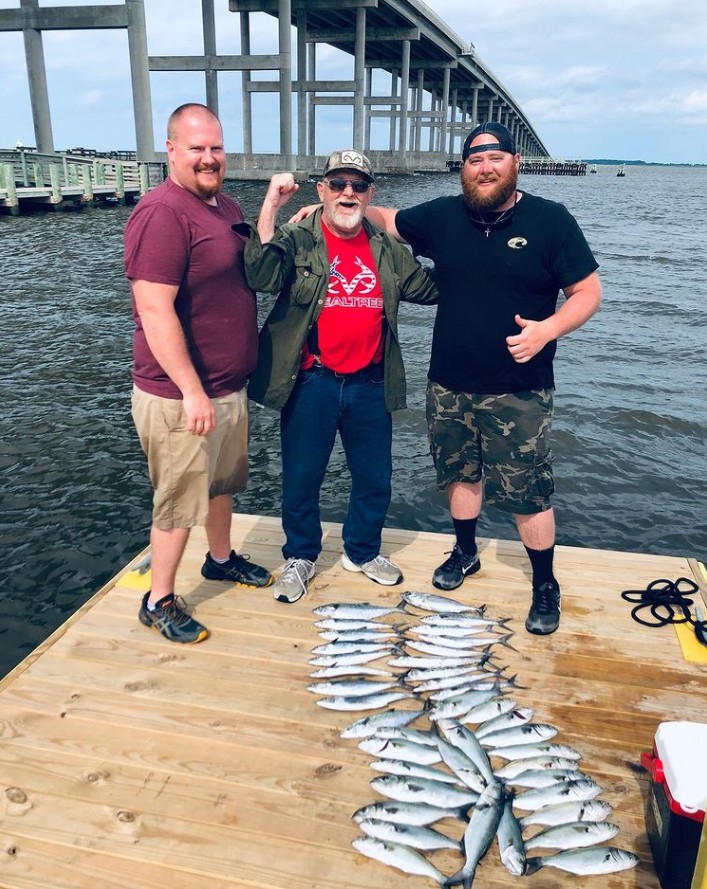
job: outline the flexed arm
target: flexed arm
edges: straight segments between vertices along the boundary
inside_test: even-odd
[[[266,243],[273,239],[279,209],[286,204],[295,193],[300,189],[291,173],[277,173],[271,178],[261,209],[257,225],[258,234],[262,243]]]

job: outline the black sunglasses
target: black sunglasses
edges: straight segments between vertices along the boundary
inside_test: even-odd
[[[363,180],[355,180],[339,178],[333,178],[324,180],[333,191],[342,192],[349,184],[355,193],[364,193],[368,191],[370,186],[370,182]]]

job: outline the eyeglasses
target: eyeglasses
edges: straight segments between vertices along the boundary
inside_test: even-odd
[[[368,191],[370,186],[370,182],[363,180],[355,180],[339,178],[333,178],[324,180],[333,191],[342,192],[347,186],[351,186],[352,190],[356,193],[364,193]]]

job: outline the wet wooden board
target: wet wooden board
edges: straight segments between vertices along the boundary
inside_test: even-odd
[[[339,732],[359,715],[321,709],[308,691],[311,649],[320,642],[312,607],[341,600],[396,604],[403,589],[431,592],[430,574],[452,545],[450,536],[390,529],[384,533],[384,549],[406,573],[403,586],[387,589],[341,569],[340,525],[326,525],[323,553],[308,596],[291,607],[274,601],[269,590],[255,591],[203,580],[199,573],[206,547],[203,531],[195,529],[180,571],[178,588],[213,635],[198,646],[178,646],[143,628],[136,619],[140,596],[150,583],[142,553],[0,683],[0,885],[5,889],[112,889],[258,887],[277,889],[386,889],[435,885],[428,878],[409,876],[359,855],[349,844],[359,834],[351,813],[379,797],[370,787],[370,757]],[[465,601],[487,605],[489,615],[510,618],[513,649],[499,648],[497,658],[522,687],[512,691],[520,706],[534,708],[536,719],[559,727],[557,739],[582,751],[582,768],[599,782],[621,832],[612,843],[636,852],[642,861],[636,870],[582,881],[588,887],[659,889],[645,832],[644,811],[648,782],[638,760],[650,748],[659,722],[676,719],[707,721],[704,687],[707,666],[684,662],[673,628],[647,630],[634,623],[619,591],[642,587],[657,577],[701,576],[697,563],[687,559],[558,547],[556,569],[564,591],[562,628],[550,638],[531,637],[522,627],[529,601],[529,576],[524,550],[516,541],[481,541],[482,570],[455,593]],[[236,515],[233,545],[272,570],[281,564],[282,531],[277,519]],[[502,868],[495,845],[480,865],[474,887],[510,887],[517,881]],[[551,889],[573,886],[577,878],[546,867],[521,885]],[[449,851],[430,856],[438,867],[449,875],[460,867],[461,857]],[[462,823],[449,820],[437,826],[459,839]],[[411,623],[415,618],[395,613],[383,620],[392,624]]]

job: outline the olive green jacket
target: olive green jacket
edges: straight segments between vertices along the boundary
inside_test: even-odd
[[[237,232],[248,236],[244,257],[247,282],[255,291],[280,294],[260,331],[258,364],[250,379],[248,393],[252,399],[269,407],[281,410],[289,398],[300,368],[302,348],[325,303],[330,277],[328,249],[321,227],[321,207],[298,225],[285,224],[278,229],[273,240],[265,244],[260,241],[256,229],[247,222],[233,226]],[[399,300],[431,305],[438,302],[433,270],[421,268],[408,249],[364,219],[363,223],[378,273],[383,298],[385,319],[384,366],[384,384],[386,408],[391,411],[406,407],[406,385],[402,356],[398,339],[397,315]]]

